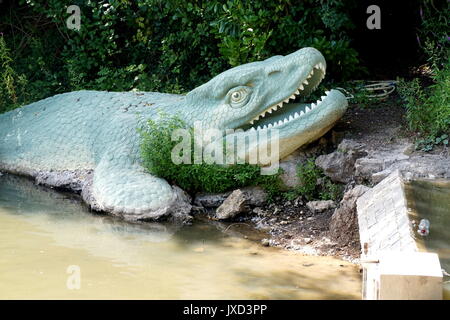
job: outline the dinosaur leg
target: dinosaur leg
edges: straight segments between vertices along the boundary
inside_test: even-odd
[[[186,195],[183,190],[175,186],[171,186],[164,180],[156,177],[146,172],[138,163],[134,163],[125,157],[110,156],[104,156],[94,171],[93,179],[84,186],[82,194],[83,198],[94,210],[101,211],[108,211],[115,215],[120,216],[127,220],[135,221],[140,220],[157,220],[161,218],[170,216],[178,220],[186,221],[191,219],[189,213],[191,208],[189,196]]]

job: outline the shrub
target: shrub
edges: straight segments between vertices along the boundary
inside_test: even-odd
[[[426,88],[423,88],[418,78],[416,78],[410,81],[400,80],[398,84],[398,90],[405,103],[407,120],[411,129],[420,131],[426,137],[418,142],[418,147],[426,151],[430,151],[435,144],[443,143],[447,140],[441,137],[450,134],[450,60],[442,70],[437,70],[435,76],[433,76],[434,84]]]
[[[427,87],[423,86],[421,79],[417,78],[407,81],[401,78],[398,84],[398,91],[405,104],[407,121],[411,129],[419,131],[424,137],[416,141],[416,148],[424,151],[428,151],[432,150],[434,146],[439,144],[448,145],[448,137],[450,133],[450,53],[448,33],[448,13],[450,9],[450,2],[441,2],[436,4],[431,1],[425,1],[421,7],[422,27],[419,31],[419,39],[423,46],[424,53],[427,57],[428,63],[428,69],[431,70],[431,79],[433,84]]]
[[[13,60],[10,56],[10,53],[2,36],[0,36],[0,113],[10,110],[19,105],[17,96],[19,93],[18,88],[24,85],[26,81],[25,77],[22,75],[19,76],[11,66]]]
[[[343,190],[342,185],[333,183],[329,177],[325,176],[322,170],[316,166],[314,158],[310,158],[304,163],[298,165],[297,170],[297,174],[301,183],[300,185],[293,190],[286,193],[285,196],[288,199],[293,199],[299,196],[303,196],[307,201],[316,200],[338,200],[342,195]]]
[[[271,175],[261,175],[259,166],[247,164],[228,165],[208,164],[204,163],[198,164],[193,163],[193,155],[191,155],[191,164],[176,164],[172,161],[171,156],[172,151],[178,142],[172,140],[172,132],[177,129],[188,129],[193,137],[193,129],[188,127],[179,117],[170,117],[166,115],[161,115],[158,122],[150,119],[146,123],[139,131],[142,137],[141,148],[141,153],[143,161],[143,166],[152,174],[165,179],[170,183],[175,184],[189,192],[196,192],[200,191],[213,192],[222,192],[250,185],[258,185],[267,190],[271,198],[280,190],[280,183],[279,174]],[[193,141],[191,150],[194,150]]]
[[[28,80],[17,94],[17,103],[22,104],[37,100],[60,92],[84,89],[121,91],[133,89],[177,93],[187,92],[232,66],[265,58],[278,54],[287,54],[306,46],[313,46],[321,50],[329,64],[328,74],[339,80],[348,78],[360,70],[356,51],[352,48],[348,33],[353,27],[349,17],[349,11],[356,0],[345,3],[335,0],[307,0],[293,3],[289,0],[268,1],[218,0],[205,1],[157,0],[139,0],[135,1],[113,0],[88,1],[74,0],[69,2],[62,0],[43,1],[35,0],[21,0],[9,3],[10,7],[0,12],[0,30],[14,58],[10,64],[11,68]],[[81,10],[81,27],[79,31],[66,29],[66,9],[69,4],[79,6]]]

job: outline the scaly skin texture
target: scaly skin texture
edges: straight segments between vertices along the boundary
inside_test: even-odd
[[[260,130],[279,129],[280,145],[280,159],[299,147],[320,137],[340,118],[345,111],[347,104],[345,97],[337,90],[332,90],[316,105],[282,102],[299,95],[306,95],[313,91],[325,75],[325,61],[320,52],[312,48],[305,48],[286,56],[276,56],[264,61],[245,64],[226,71],[184,96],[160,93],[79,91],[57,95],[0,115],[0,170],[35,177],[38,183],[81,191],[84,200],[95,210],[105,211],[129,220],[154,220],[169,216],[187,218],[190,210],[189,199],[179,188],[170,185],[164,180],[149,174],[141,165],[138,128],[142,127],[147,119],[158,119],[161,110],[167,114],[177,114],[190,125],[199,121],[204,128],[232,129],[243,128],[245,132],[232,134],[237,136]]]

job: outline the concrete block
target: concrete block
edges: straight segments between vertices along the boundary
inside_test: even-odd
[[[437,254],[425,252],[386,252],[380,255],[378,268],[379,278],[379,300],[441,300],[443,292],[442,282],[443,278],[441,267]]]

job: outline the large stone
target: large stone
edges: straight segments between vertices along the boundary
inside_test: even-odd
[[[336,182],[347,183],[353,180],[355,165],[355,161],[358,159],[368,154],[363,150],[364,146],[351,140],[344,139],[339,145],[335,152],[325,155],[320,156],[315,160],[316,165],[322,169],[326,175]]]
[[[252,206],[260,206],[264,205],[267,200],[268,196],[267,192],[265,190],[258,186],[252,186],[239,189],[243,192],[246,198],[249,205]]]
[[[335,208],[336,206],[333,200],[323,200],[321,201],[311,201],[306,203],[306,206],[314,213],[318,213],[331,209]]]
[[[284,171],[280,176],[281,181],[287,189],[294,188],[299,185],[301,182],[297,174],[297,168],[300,163],[305,163],[308,157],[306,153],[301,150],[296,150],[291,154],[280,161],[280,168]]]
[[[249,210],[247,198],[244,192],[238,189],[232,192],[222,204],[217,209],[215,214],[215,218],[222,220],[228,220],[233,218],[239,214],[246,212]]]
[[[359,240],[359,234],[358,221],[356,207],[356,202],[359,197],[371,188],[369,188],[363,185],[356,185],[354,188],[346,192],[338,207],[333,214],[329,226],[330,234],[330,238],[337,242],[341,245],[358,244]]]
[[[227,198],[232,192],[226,192],[222,193],[197,193],[194,200],[194,204],[200,206],[207,208],[216,208],[220,206]],[[247,204],[251,206],[262,206],[267,200],[268,195],[265,190],[258,186],[248,186],[240,189],[243,193],[247,200]]]
[[[201,192],[203,193],[197,193],[195,196],[194,200],[194,204],[200,206],[207,208],[216,208],[220,206],[231,193],[232,192],[218,193],[205,193]]]
[[[367,181],[371,181],[372,176],[384,170],[384,160],[377,158],[360,158],[355,161],[355,175],[359,182]]]

